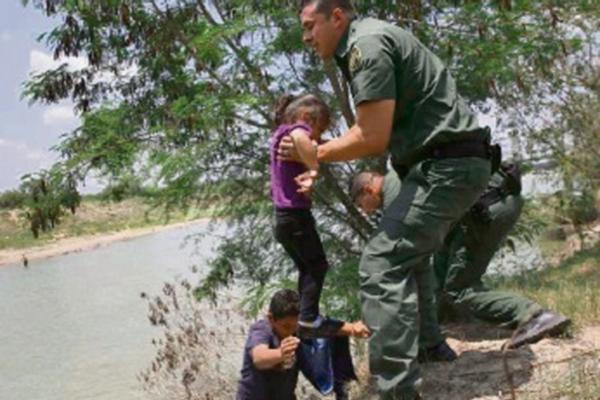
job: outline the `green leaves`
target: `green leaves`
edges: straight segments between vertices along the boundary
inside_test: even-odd
[[[41,231],[45,232],[55,228],[66,209],[74,215],[81,201],[81,197],[76,188],[76,180],[73,175],[61,168],[61,164],[56,164],[52,169],[34,174],[30,174],[23,176],[20,190],[25,196],[24,204],[25,208],[24,216],[29,221],[31,232],[37,239]]]
[[[107,176],[118,175],[130,171],[138,156],[140,137],[136,135],[137,131],[130,114],[130,109],[124,104],[119,107],[104,107],[92,112],[83,115],[83,125],[71,134],[66,136],[60,144],[55,147],[65,159],[65,165],[85,175],[88,171],[93,170]]]
[[[263,286],[288,276],[294,267],[273,242],[270,224],[268,149],[270,138],[271,108],[275,98],[284,92],[314,92],[324,97],[338,117],[342,98],[331,91],[332,85],[320,61],[303,46],[294,1],[225,0],[221,1],[195,0],[164,1],[116,0],[94,2],[73,0],[33,0],[23,2],[60,21],[54,29],[41,37],[56,57],[84,56],[89,64],[75,72],[65,65],[31,77],[24,87],[24,96],[34,102],[56,102],[70,98],[83,116],[82,126],[63,137],[58,147],[65,167],[79,178],[93,170],[115,181],[134,172],[160,188],[155,199],[167,208],[215,202],[218,215],[228,215],[233,228],[226,235],[212,265],[213,271],[202,284],[202,293],[213,295],[218,287],[238,278]],[[359,14],[386,19],[412,31],[449,65],[458,82],[460,94],[473,104],[493,99],[502,107],[523,110],[546,108],[549,90],[579,85],[560,65],[578,64],[590,43],[590,36],[573,34],[575,26],[583,32],[597,32],[597,12],[590,1],[427,1],[395,2],[374,0],[356,2]],[[333,265],[352,265],[370,231],[344,191],[355,169],[372,163],[330,165],[314,196],[321,229]],[[326,302],[348,316],[355,307],[340,289],[333,289]],[[354,271],[339,279],[348,283],[356,279]]]

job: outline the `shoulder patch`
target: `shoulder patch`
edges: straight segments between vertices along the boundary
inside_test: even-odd
[[[349,63],[348,65],[350,74],[353,75],[359,67],[361,63],[362,59],[362,54],[360,48],[356,45],[354,45],[351,50],[350,53],[349,59]]]

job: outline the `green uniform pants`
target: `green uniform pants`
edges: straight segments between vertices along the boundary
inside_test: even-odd
[[[523,204],[522,197],[511,195],[489,206],[489,218],[485,220],[471,213],[467,214],[460,224],[454,228],[447,238],[444,248],[434,258],[434,267],[441,293],[441,298],[461,313],[465,312],[483,320],[502,323],[506,327],[513,328],[529,319],[533,314],[541,310],[541,306],[527,299],[512,293],[488,290],[481,281],[492,258],[518,220]]]
[[[432,312],[419,309],[419,301],[434,297],[430,258],[441,246],[451,228],[476,201],[485,188],[490,177],[490,161],[478,158],[456,158],[439,160],[425,160],[412,167],[403,181],[400,192],[385,211],[380,225],[364,249],[359,268],[361,291],[362,316],[373,332],[369,344],[370,373],[375,377],[382,399],[413,399],[420,383],[420,374],[417,358],[419,343],[419,312]],[[437,317],[433,315],[420,315],[428,320],[437,325]]]

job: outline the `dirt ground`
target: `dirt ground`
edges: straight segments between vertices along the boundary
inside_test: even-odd
[[[477,322],[447,326],[448,342],[459,355],[459,359],[452,363],[431,363],[423,365],[422,370],[423,379],[422,392],[424,400],[584,400],[600,400],[600,385],[597,381],[600,376],[600,326],[587,327],[575,333],[569,338],[546,338],[535,344],[506,352],[506,358],[510,379],[505,368],[502,344],[510,338],[511,331],[497,328],[486,324]],[[362,377],[363,384],[353,385],[351,399],[370,400],[378,399],[372,388],[368,391]],[[358,367],[359,376],[365,377],[368,373]],[[310,400],[318,398],[308,396]]]
[[[459,359],[453,363],[441,363],[427,364],[424,368],[424,398],[428,400],[472,400],[512,399],[511,385],[503,360],[502,344],[509,338],[510,332],[478,323],[449,327],[449,343],[459,354]],[[509,373],[512,377],[515,397],[519,399],[530,399],[571,398],[569,397],[556,397],[557,393],[568,391],[565,385],[569,385],[578,376],[570,376],[575,370],[582,369],[581,374],[591,369],[596,374],[600,374],[600,326],[586,328],[574,334],[572,338],[545,339],[535,344],[508,351],[506,357]]]

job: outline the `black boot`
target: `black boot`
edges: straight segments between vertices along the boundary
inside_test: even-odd
[[[457,355],[447,343],[444,339],[443,341],[432,347],[425,349],[419,349],[418,359],[422,363],[433,362],[451,362],[457,360]]]
[[[513,349],[517,348],[528,343],[534,343],[548,336],[556,336],[564,333],[571,322],[567,317],[551,311],[545,310],[537,314],[527,321],[519,326],[515,331],[508,345],[508,348]]]

